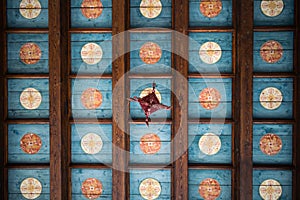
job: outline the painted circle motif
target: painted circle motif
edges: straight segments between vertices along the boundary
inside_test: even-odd
[[[152,19],[158,17],[160,14],[162,10],[162,5],[160,0],[142,0],[140,4],[140,11],[141,13],[144,17]]]
[[[269,40],[262,45],[260,49],[260,55],[263,60],[268,63],[275,63],[279,61],[282,58],[283,54],[283,49],[282,45],[278,42],[273,40]]]
[[[263,13],[265,15],[269,17],[274,17],[280,15],[283,10],[284,6],[284,2],[281,0],[262,0],[261,3],[261,10]]]
[[[205,63],[209,64],[213,64],[219,61],[222,55],[222,51],[221,48],[217,43],[213,42],[206,42],[200,47],[199,54],[201,60]]]
[[[42,101],[42,97],[40,92],[34,88],[27,88],[23,90],[20,96],[20,102],[22,106],[26,109],[33,110],[33,109],[37,109],[40,105]]]
[[[260,102],[263,107],[269,110],[273,110],[279,108],[281,104],[283,99],[283,96],[280,90],[274,87],[268,87],[263,90],[260,95]]]
[[[139,54],[142,61],[147,64],[154,64],[158,62],[161,58],[162,54],[162,51],[159,45],[155,43],[151,42],[146,42],[140,49],[140,54]]]
[[[40,137],[37,134],[33,133],[27,133],[21,138],[20,142],[20,146],[23,151],[28,154],[37,154],[40,149],[42,145],[42,141]]]
[[[95,43],[88,43],[84,45],[81,50],[81,57],[83,61],[87,64],[92,65],[99,63],[101,61],[103,54],[102,48],[97,44]]]
[[[282,193],[282,188],[279,182],[273,179],[268,179],[264,181],[263,181],[260,186],[259,189],[259,193],[261,197],[265,200],[275,200],[279,199]]]
[[[27,19],[33,19],[39,16],[41,11],[41,5],[39,1],[37,0],[22,0],[20,4],[20,6],[19,11],[22,16]]]
[[[200,104],[204,109],[211,110],[217,108],[221,100],[221,95],[219,91],[217,89],[213,88],[205,88],[200,92],[199,97]]]
[[[103,188],[102,184],[98,179],[94,178],[87,178],[82,184],[81,189],[82,193],[86,198],[90,199],[94,199],[98,198],[102,194]]]
[[[37,44],[33,43],[25,43],[20,49],[19,56],[21,60],[24,64],[33,64],[37,63],[40,59],[42,54],[41,51],[40,47]]]
[[[88,88],[82,92],[81,98],[81,102],[83,106],[87,109],[97,109],[101,105],[103,100],[102,95],[100,91],[94,88]]]
[[[206,200],[214,200],[218,198],[221,192],[221,188],[219,182],[217,180],[210,178],[206,178],[208,179],[205,179],[200,183],[198,193],[199,191],[200,196]]]
[[[278,135],[269,133],[261,137],[260,142],[260,149],[263,153],[271,156],[274,155],[278,154],[281,151],[282,147],[282,141],[280,137]]]
[[[140,195],[145,199],[148,200],[153,200],[159,197],[159,196],[161,192],[161,186],[159,182],[155,179],[151,178],[146,178],[148,179],[145,179],[140,183],[139,188]]]
[[[140,98],[142,98],[146,96],[151,93],[152,93],[153,89],[154,88],[147,88],[143,90],[140,94]],[[156,88],[155,90],[155,94],[157,97],[159,101],[160,103],[162,99],[162,98],[160,93]]]
[[[82,137],[81,142],[81,147],[84,152],[88,154],[96,154],[100,152],[103,146],[103,142],[101,137],[98,135],[94,133],[88,133]]]
[[[161,141],[159,136],[153,133],[149,133],[151,134],[147,134],[141,137],[140,142],[140,149],[146,154],[154,154],[156,153],[160,150],[161,146]]]
[[[219,15],[222,9],[222,1],[220,0],[201,0],[200,7],[200,11],[204,16],[209,18],[213,18]]]
[[[102,13],[103,9],[103,5],[101,1],[99,0],[83,0],[83,1],[81,5],[81,11],[83,16],[89,19],[95,19],[99,17]]]
[[[42,191],[42,185],[39,180],[38,180],[34,178],[27,178],[23,180],[20,186],[20,190],[24,198],[29,199],[35,199],[39,197]]]
[[[198,144],[199,148],[204,154],[209,155],[213,155],[219,152],[219,151],[221,147],[221,142],[220,137],[213,133],[205,133],[199,140]]]

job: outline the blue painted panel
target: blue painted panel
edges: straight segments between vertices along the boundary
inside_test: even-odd
[[[284,26],[293,25],[294,23],[294,0],[284,0],[284,8],[280,15],[273,17],[266,16],[261,10],[261,0],[254,0],[254,25],[257,26]]]
[[[145,179],[150,178],[156,179],[160,184],[161,186],[161,193],[157,200],[170,200],[171,198],[171,171],[167,169],[161,170],[156,170],[152,169],[154,170],[130,170],[130,199],[139,200],[144,200],[140,194],[139,191],[139,186],[141,182]]]
[[[259,191],[259,187],[262,182],[268,179],[273,179],[277,181],[281,184],[282,190],[282,194],[280,198],[278,199],[287,200],[292,200],[292,179],[293,181],[292,175],[292,171],[282,170],[254,170],[253,173],[253,199],[258,200],[262,199],[260,196]]]
[[[25,18],[21,15],[19,11],[21,0],[7,0],[7,26],[11,28],[11,27],[16,28],[44,28],[48,27],[48,0],[39,0],[41,7],[42,8],[40,13],[37,17],[33,19],[29,19]]]
[[[209,18],[203,15],[200,11],[200,4],[201,0],[189,0],[189,25],[198,27],[203,26],[231,26],[232,24],[232,0],[222,0],[222,9],[219,15],[213,18]]]
[[[111,74],[112,70],[112,35],[109,33],[105,34],[72,34],[71,37],[71,51],[72,73],[82,73],[103,74],[103,73],[107,74]],[[91,65],[87,64],[82,60],[81,55],[81,50],[84,45],[91,42],[98,44],[102,49],[103,55],[103,56],[100,62],[94,65]]]
[[[188,112],[189,118],[231,118],[232,108],[232,80],[229,78],[219,79],[211,78],[213,79],[205,78],[207,79],[194,78],[190,78],[189,81],[189,96],[188,103],[189,101]],[[205,109],[200,105],[199,96],[200,92],[206,88],[215,88],[220,92],[221,96],[221,100],[219,105],[215,109],[209,110]]]
[[[35,200],[41,200],[50,199],[50,176],[49,169],[9,169],[8,172],[8,199],[11,200],[26,200],[21,193],[20,188],[20,186],[23,180],[27,178],[34,178],[40,181],[40,182],[42,186],[42,191],[41,195]]]
[[[220,195],[217,199],[223,200],[227,200],[231,199],[231,171],[229,170],[207,170],[189,169],[189,182],[188,180],[189,188],[189,199],[193,200],[200,199],[198,200],[203,199],[200,195],[198,191],[199,191],[199,186],[202,181],[207,178],[211,178],[217,180],[220,185],[221,189],[221,191]]]
[[[293,32],[254,32],[254,46],[253,51],[254,67],[254,71],[257,72],[292,72],[293,70],[293,54],[294,56],[293,49],[293,43],[294,41]],[[283,50],[283,54],[280,60],[275,63],[268,63],[261,58],[260,53],[260,49],[263,44],[269,40],[274,40],[278,42],[282,45]]]
[[[75,124],[71,126],[72,132],[72,140],[71,145],[72,159],[71,159],[73,163],[111,163],[112,161],[112,126],[109,124],[98,125],[84,124]],[[100,136],[103,142],[103,145],[101,150],[99,153],[91,155],[87,154],[82,150],[81,145],[81,139],[83,136],[87,134],[88,133],[95,133]]]
[[[110,169],[72,169],[72,199],[75,200],[79,200],[86,199],[86,198],[82,193],[81,188],[82,184],[86,179],[91,178],[95,178],[99,180],[102,184],[103,188],[102,193],[98,199],[104,199],[111,200],[112,198],[112,170]]]
[[[162,102],[161,103],[166,105],[169,106],[171,105],[171,80],[169,79],[131,79],[130,82],[130,97],[138,96],[139,97],[141,92],[145,89],[148,88],[152,88],[152,83],[155,82],[157,86],[156,90],[160,92],[162,98]],[[130,113],[132,118],[145,118],[145,114],[140,105],[138,102],[131,102],[130,105]],[[161,110],[154,113],[149,117],[151,118],[170,118],[171,114],[171,110]]]
[[[71,27],[74,28],[108,28],[112,27],[112,1],[110,0],[101,0],[101,1],[103,5],[102,13],[98,18],[94,19],[88,19],[84,16],[82,15],[81,8],[82,0],[71,0]]]
[[[190,33],[189,35],[190,39],[189,50],[189,72],[200,73],[231,73],[232,71],[232,33]],[[222,55],[219,61],[213,64],[208,64],[204,62],[200,59],[199,53],[200,47],[205,43],[210,41],[211,42],[215,42],[221,47],[222,51]]]
[[[112,80],[110,79],[72,79],[71,83],[72,85],[72,112],[73,118],[111,118],[112,116]],[[103,99],[102,103],[99,108],[98,108],[94,110],[85,109],[81,102],[81,95],[84,90],[88,89],[89,88],[95,88],[99,90],[102,94]]]
[[[49,83],[48,79],[9,79],[8,82],[8,117],[11,118],[48,118],[49,116]],[[37,109],[31,110],[26,109],[21,105],[20,100],[20,96],[24,89],[29,88],[29,87],[37,89],[41,94],[42,98],[42,101],[40,105]]]
[[[130,21],[131,27],[135,28],[140,27],[164,27],[168,28],[171,27],[172,23],[172,0],[160,0],[162,5],[162,10],[160,14],[155,18],[150,19],[143,16],[140,11],[140,6],[141,0],[130,0]]]
[[[134,73],[145,73],[146,70],[147,72],[148,73],[170,73],[171,71],[171,41],[172,37],[171,33],[131,33],[130,36],[130,71]],[[142,61],[139,55],[140,55],[140,49],[146,42],[153,42],[160,46],[162,53],[161,59],[156,63],[154,64],[147,64]]]
[[[291,78],[254,78],[253,81],[253,117],[256,118],[269,118],[288,119],[292,118],[293,112],[293,79]],[[283,96],[283,100],[280,106],[276,109],[272,110],[268,110],[261,106],[259,99],[260,93],[261,93],[263,89],[264,89],[268,87],[274,87],[278,88],[281,92]]]
[[[8,162],[11,163],[49,163],[49,159],[50,155],[49,154],[50,150],[49,141],[49,125],[46,124],[42,125],[37,125],[33,124],[29,125],[21,124],[11,124],[9,125],[8,126]],[[35,154],[28,154],[23,151],[20,146],[20,141],[23,136],[28,133],[34,133],[38,135],[41,139],[42,143],[41,149]]]
[[[8,61],[7,59],[8,72],[11,73],[48,73],[48,59],[49,55],[48,46],[48,34],[8,34],[7,37],[7,53]],[[21,61],[20,56],[20,50],[23,45],[30,42],[31,43],[32,42],[36,44],[40,47],[41,51],[41,57],[39,61],[37,63],[33,64],[26,64]]]
[[[271,124],[273,125],[265,124],[262,124],[258,125],[254,125],[253,128],[253,162],[257,164],[263,164],[261,163],[268,164],[292,164],[292,150],[293,144],[292,139],[293,127],[294,126],[286,124],[282,125]],[[282,142],[282,148],[280,152],[278,154],[270,156],[263,153],[260,149],[260,140],[266,133],[272,133],[277,135],[281,138]]]
[[[170,159],[171,127],[170,125],[156,124],[152,124],[148,127],[144,124],[131,124],[130,127],[130,162],[133,163],[170,163]],[[143,135],[148,134],[153,133],[157,135],[161,140],[161,147],[159,151],[157,153],[153,154],[144,154],[144,153],[140,148],[140,140]]]
[[[231,163],[231,154],[232,138],[231,131],[232,133],[232,128],[230,124],[189,124],[188,128],[189,138],[189,162],[192,163]],[[202,152],[199,148],[198,144],[201,137],[201,136],[206,133],[213,133],[219,136],[219,137],[221,141],[221,147],[218,153],[213,155],[207,155]]]

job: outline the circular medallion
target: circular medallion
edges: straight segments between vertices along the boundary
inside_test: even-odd
[[[23,151],[28,154],[36,154],[40,149],[42,145],[42,143],[41,139],[37,134],[33,133],[27,133],[21,138],[20,142],[20,146]]]
[[[263,181],[260,186],[259,189],[259,193],[262,198],[262,199],[267,200],[275,200],[279,199],[282,193],[282,189],[280,183],[277,181],[272,179],[268,179],[264,181]]]
[[[218,198],[221,192],[221,188],[220,185],[217,180],[210,178],[206,178],[208,179],[205,179],[200,183],[198,193],[199,191],[200,196],[206,200],[214,200]]]
[[[260,142],[260,148],[263,153],[272,156],[270,155],[275,155],[279,153],[281,151],[282,147],[282,141],[280,137],[278,135],[269,133],[261,137]]]
[[[96,154],[100,152],[103,146],[103,142],[101,137],[98,135],[94,133],[89,133],[85,135],[84,135],[81,140],[81,147],[84,152],[88,154]]]
[[[140,183],[139,188],[140,195],[145,199],[148,200],[153,200],[159,197],[159,196],[161,192],[161,186],[159,182],[155,179],[151,178],[146,178],[148,179],[145,179]]]
[[[93,65],[99,63],[101,61],[103,54],[102,48],[97,44],[95,43],[88,43],[84,45],[81,50],[81,57],[84,62],[90,65]]]
[[[84,90],[81,96],[81,102],[83,106],[87,109],[97,109],[102,104],[103,100],[102,95],[100,91],[94,88],[89,88],[85,90]]]
[[[147,134],[141,137],[140,142],[140,149],[146,154],[154,154],[158,152],[160,150],[161,146],[161,141],[158,135],[151,133],[149,134]]]
[[[273,40],[269,40],[262,45],[260,49],[260,55],[263,60],[268,63],[275,63],[281,59],[283,54],[283,49],[282,45],[278,42]]]
[[[140,4],[140,11],[141,13],[144,17],[152,19],[155,18],[160,15],[160,14],[162,10],[162,5],[160,0],[142,0]]]
[[[152,94],[153,88],[147,88],[143,90],[140,94],[140,98],[142,98],[150,94],[151,92]],[[162,98],[160,93],[156,88],[155,90],[155,94],[157,97],[159,101],[160,103],[162,99]]]
[[[41,5],[39,1],[37,0],[22,0],[20,4],[20,6],[19,11],[22,16],[27,19],[33,19],[39,16],[41,11]]]
[[[261,3],[261,9],[264,15],[268,16],[269,17],[274,17],[280,15],[283,10],[284,6],[284,2],[281,0],[262,0]]]
[[[269,110],[273,110],[278,108],[280,106],[283,99],[283,98],[282,94],[280,90],[274,87],[268,87],[263,90],[260,95],[260,104],[265,108]]]
[[[211,110],[217,108],[221,100],[221,95],[220,93],[217,89],[213,88],[205,88],[200,92],[199,97],[200,104],[204,109]]]
[[[83,16],[89,19],[95,19],[99,17],[102,13],[103,9],[103,5],[101,1],[99,0],[83,0],[81,6],[81,11]]]
[[[139,54],[142,61],[147,64],[154,64],[158,62],[161,58],[162,54],[162,51],[159,45],[155,43],[151,42],[146,42],[140,49],[140,54]]]
[[[33,64],[37,63],[40,59],[42,54],[41,51],[40,47],[37,44],[33,43],[25,43],[20,49],[19,55],[21,60],[24,64]]]
[[[29,199],[35,199],[39,197],[42,191],[42,185],[39,180],[38,180],[34,178],[27,178],[23,180],[20,186],[20,190],[24,198]]]
[[[201,0],[200,5],[200,11],[204,16],[209,18],[213,18],[219,15],[222,9],[222,1],[220,0]]]
[[[94,178],[87,178],[82,184],[81,189],[82,193],[86,198],[90,199],[94,199],[98,198],[102,194],[103,188],[102,184],[98,179]]]
[[[20,102],[22,106],[26,109],[33,110],[33,109],[37,109],[40,105],[42,101],[42,97],[40,92],[34,88],[28,88],[24,89],[20,96]]]
[[[199,54],[201,60],[205,63],[209,64],[213,64],[219,61],[222,55],[222,51],[221,48],[217,43],[213,42],[206,42],[200,47]]]
[[[205,133],[199,140],[198,147],[199,145],[199,148],[204,154],[209,155],[213,155],[219,152],[219,151],[221,147],[221,141],[219,137],[213,133]]]

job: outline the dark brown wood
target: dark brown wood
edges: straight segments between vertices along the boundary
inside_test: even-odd
[[[253,84],[252,86],[253,63],[253,0],[238,0],[236,5],[237,29],[237,68],[235,94],[232,95],[235,97],[235,114],[237,122],[235,129],[239,134],[235,136],[235,161],[234,166],[237,170],[236,177],[236,181],[234,185],[235,189],[234,199],[247,200],[252,198],[252,176],[253,172],[252,165],[252,114],[252,92]]]
[[[189,1],[183,0],[175,0],[173,6],[174,4],[173,20],[174,18],[173,27],[178,32],[173,33],[173,64],[174,68],[173,79],[173,105],[172,114],[173,120],[172,139],[173,161],[174,165],[173,172],[173,181],[172,196],[176,199],[188,199],[188,129],[188,101],[187,103],[188,95],[188,57],[189,59],[188,52],[189,42],[187,34],[188,34],[189,10]]]
[[[268,73],[253,73],[253,77],[256,78],[286,78],[295,77],[297,76],[293,73],[270,73],[272,74]]]
[[[113,113],[113,122],[112,126],[113,134],[112,138],[113,146],[112,152],[113,158],[112,163],[113,167],[112,176],[113,174],[112,181],[113,188],[112,195],[112,200],[122,200],[129,199],[129,179],[127,171],[128,169],[128,136],[126,133],[127,124],[126,123],[127,102],[125,100],[126,93],[125,92],[125,80],[123,76],[126,72],[125,57],[126,47],[126,43],[127,39],[125,38],[126,34],[124,32],[126,31],[129,24],[128,5],[129,1],[125,0],[112,0],[112,11],[113,15],[112,22],[113,20],[112,31],[113,38],[112,41],[113,60],[112,67],[112,75],[113,97],[112,103]]]
[[[294,124],[295,122],[295,120],[293,119],[254,119],[253,122],[255,124]]]
[[[257,31],[265,32],[276,31],[292,31],[294,30],[294,26],[271,26],[273,27],[267,26],[260,26],[258,27],[254,27],[254,29],[252,30]]]

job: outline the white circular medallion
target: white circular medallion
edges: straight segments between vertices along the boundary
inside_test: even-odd
[[[40,92],[34,88],[28,88],[24,89],[20,96],[20,102],[23,107],[30,110],[37,109],[40,105],[42,101],[42,97]]]
[[[20,191],[24,198],[29,199],[35,199],[39,197],[42,191],[42,186],[39,180],[38,180],[34,178],[25,178],[27,179],[23,180],[20,186]]]
[[[283,99],[283,96],[280,90],[274,87],[268,87],[263,90],[260,95],[260,102],[263,107],[269,110],[273,110],[279,108],[281,104]]]
[[[98,135],[94,133],[89,133],[82,137],[81,142],[81,147],[83,151],[87,154],[96,154],[100,152],[103,146],[103,142],[101,137]]]
[[[280,15],[283,10],[284,6],[284,2],[281,0],[262,0],[261,3],[261,10],[263,13],[265,15],[269,17],[275,17],[279,15]]]
[[[99,63],[101,61],[103,54],[102,48],[97,44],[95,43],[88,43],[84,45],[81,50],[81,57],[84,62],[90,65],[93,65]]]
[[[217,62],[218,62],[222,55],[222,51],[220,45],[214,42],[206,42],[200,47],[199,54],[201,60],[205,63],[209,64],[213,64]]]
[[[160,15],[160,14],[162,10],[162,5],[160,0],[142,0],[140,4],[140,11],[141,13],[144,17],[152,19],[155,18]]]
[[[282,193],[282,189],[280,183],[277,181],[272,179],[268,179],[264,181],[263,181],[260,186],[259,189],[259,193],[261,197],[265,200],[275,200],[279,199]]]
[[[146,178],[148,179],[145,179],[140,183],[139,188],[140,195],[145,199],[148,200],[153,200],[159,197],[161,192],[161,186],[159,182],[155,179],[151,178]]]
[[[39,1],[37,0],[22,0],[20,4],[20,6],[19,11],[22,16],[27,19],[31,19],[35,18],[39,16],[41,11],[41,5]]]
[[[220,137],[213,133],[205,133],[199,140],[199,141],[198,145],[200,150],[205,154],[208,155],[213,155],[219,152],[219,151],[221,147],[221,142]]]

